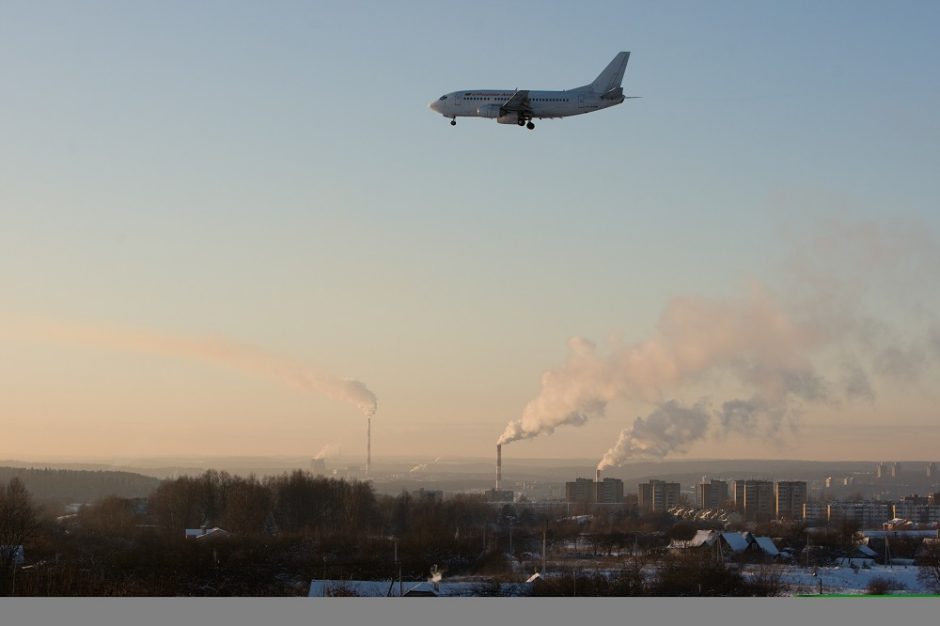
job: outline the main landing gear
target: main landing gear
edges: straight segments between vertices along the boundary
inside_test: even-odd
[[[534,123],[530,121],[526,124],[526,126],[529,130],[533,130],[535,127]]]
[[[517,123],[520,127],[524,126],[528,128],[529,130],[533,130],[535,127],[534,123],[531,120],[531,118],[526,119],[526,118],[520,115],[519,120],[518,118]]]

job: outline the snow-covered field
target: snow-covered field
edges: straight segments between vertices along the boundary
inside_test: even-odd
[[[777,566],[783,582],[792,586],[792,594],[814,594],[819,592],[819,581],[822,581],[822,593],[827,594],[864,594],[873,579],[882,578],[891,581],[890,593],[932,593],[918,578],[919,567],[915,566],[893,565],[895,566],[873,565],[869,569],[846,567],[820,567],[816,569],[817,576],[813,577],[813,569],[796,566]],[[742,574],[747,577],[757,575],[757,567],[742,569]]]

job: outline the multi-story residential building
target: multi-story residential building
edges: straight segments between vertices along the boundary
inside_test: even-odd
[[[804,481],[777,481],[774,486],[775,511],[777,519],[801,519],[803,516],[803,506],[807,501],[807,483]]]
[[[667,482],[653,479],[648,482],[639,485],[638,502],[640,511],[655,512],[663,512],[679,504],[680,500],[680,484]]]
[[[605,478],[601,481],[596,482],[585,478],[578,478],[574,481],[565,483],[565,489],[566,501],[572,503],[576,502],[610,504],[624,504],[624,488],[622,480],[615,478]]]
[[[830,524],[846,521],[854,522],[864,528],[880,528],[883,523],[890,520],[893,516],[893,504],[886,502],[868,501],[851,502],[840,501],[828,503],[828,520]]]
[[[594,502],[594,481],[584,478],[577,478],[576,480],[565,484],[566,501],[571,503],[576,502]]]
[[[595,483],[595,499],[598,504],[623,504],[624,500],[624,485],[622,480],[615,478],[605,478],[601,481]]]
[[[726,481],[713,479],[707,483],[703,481],[696,485],[695,506],[704,509],[720,509],[729,498],[729,487]]]
[[[747,521],[766,521],[773,518],[776,510],[774,496],[774,485],[770,480],[734,480],[733,487],[735,509],[742,513]]]
[[[828,520],[828,504],[823,502],[814,501],[804,503],[803,508],[803,520],[809,524],[825,524]]]
[[[909,499],[903,499],[893,504],[893,517],[911,521],[917,524],[927,524],[940,522],[940,505],[933,505],[929,504],[925,501]]]

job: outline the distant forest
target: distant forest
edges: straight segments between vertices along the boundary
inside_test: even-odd
[[[124,498],[147,497],[160,485],[159,479],[129,472],[111,471],[90,471],[51,469],[0,467],[0,484],[6,484],[11,478],[18,477],[37,502],[55,502],[63,504],[92,502],[110,496],[116,496]]]

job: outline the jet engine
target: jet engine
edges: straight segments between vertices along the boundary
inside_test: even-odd
[[[479,117],[490,118],[497,118],[499,114],[500,105],[496,104],[485,104],[478,107],[477,114]]]

